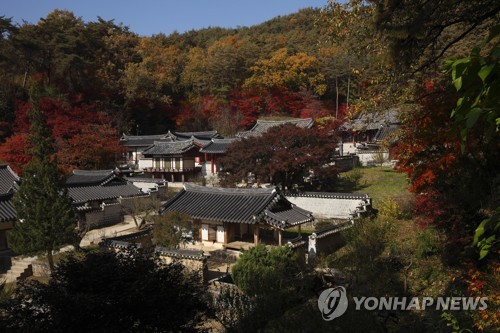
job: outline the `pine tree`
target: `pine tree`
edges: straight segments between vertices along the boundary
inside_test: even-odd
[[[30,254],[40,251],[46,252],[49,265],[52,271],[54,267],[52,254],[54,250],[72,240],[76,226],[76,219],[67,192],[61,188],[61,175],[57,165],[54,143],[44,115],[32,97],[32,109],[29,114],[31,123],[29,141],[31,147],[29,153],[31,160],[23,170],[23,178],[22,183],[14,198],[14,205],[17,211],[18,221],[9,234],[9,243],[13,250],[21,254]]]

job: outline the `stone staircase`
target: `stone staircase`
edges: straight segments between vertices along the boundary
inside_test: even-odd
[[[38,257],[27,257],[25,258],[12,258],[12,265],[10,269],[2,276],[6,283],[16,282],[21,279],[23,279],[33,274],[32,269],[32,264]]]

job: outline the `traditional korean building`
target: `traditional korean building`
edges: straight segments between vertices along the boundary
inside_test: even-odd
[[[216,130],[212,131],[192,132],[173,132],[169,131],[165,134],[153,135],[137,135],[135,136],[123,134],[120,140],[121,145],[126,149],[126,161],[129,166],[135,168],[139,165],[139,161],[143,156],[143,151],[147,148],[151,146],[156,142],[166,142],[189,141],[193,139],[199,140],[207,142],[214,138],[221,138],[220,134]]]
[[[358,155],[361,165],[370,165],[381,159],[390,160],[389,150],[383,147],[393,145],[397,140],[397,132],[401,127],[401,122],[399,119],[399,109],[389,109],[381,112],[365,113],[354,119],[346,122],[340,129],[343,131],[341,149],[341,155],[347,155],[354,154]]]
[[[202,176],[202,156],[199,149],[209,142],[203,141],[192,138],[191,140],[171,142],[155,142],[141,153],[145,156],[139,160],[139,170],[144,171],[149,177],[163,179],[172,182],[181,182],[192,181]]]
[[[204,154],[204,159],[205,163],[202,172],[204,176],[210,176],[216,174],[221,170],[221,166],[219,163],[220,158],[226,153],[228,147],[234,142],[241,139],[239,138],[231,138],[229,139],[212,139],[204,146],[200,149],[200,153]]]
[[[189,215],[198,227],[199,231],[198,240],[204,242],[218,243],[225,247],[238,249],[244,244],[256,244],[261,241],[278,245],[287,243],[282,234],[286,229],[312,221],[313,217],[311,213],[292,204],[275,188],[261,189],[237,189],[205,187],[185,184],[182,190],[161,208],[161,214],[171,211],[178,211]]]
[[[314,122],[312,118],[307,118],[303,119],[299,119],[276,120],[264,120],[258,119],[256,123],[250,130],[237,133],[237,137],[243,138],[253,136],[259,136],[268,131],[272,128],[275,127],[287,124],[292,124],[298,127],[305,128],[312,128]]]
[[[18,187],[20,180],[19,176],[7,165],[0,165],[0,252],[3,251],[8,250],[7,237],[6,235],[7,231],[12,229],[17,218],[17,214],[12,202],[12,198]]]
[[[148,195],[122,177],[114,170],[74,170],[66,180],[65,184],[69,196],[72,200],[73,206],[77,213],[79,221],[79,227],[87,227],[91,228],[118,223],[122,221],[124,212],[123,211],[122,200],[125,200]]]

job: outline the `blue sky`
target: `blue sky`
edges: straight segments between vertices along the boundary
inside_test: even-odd
[[[99,16],[106,20],[115,19],[115,23],[122,23],[130,28],[130,30],[144,36],[161,33],[169,34],[175,31],[182,32],[214,26],[226,27],[249,26],[261,23],[279,15],[286,15],[307,7],[323,7],[327,4],[327,0],[204,0],[65,0],[0,0],[0,16],[12,17],[14,22],[20,23],[24,20],[30,23],[35,23],[55,9],[65,9],[73,12],[77,17],[81,17],[86,21],[95,21]]]

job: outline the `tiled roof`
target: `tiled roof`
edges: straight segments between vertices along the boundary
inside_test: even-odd
[[[200,150],[201,154],[202,153],[223,154],[232,143],[239,140],[239,138],[233,138],[229,139],[213,139],[206,145],[202,148]]]
[[[168,211],[178,211],[190,215],[193,219],[197,219],[235,223],[244,223],[253,224],[259,222],[264,221],[280,229],[284,229],[294,225],[307,222],[312,221],[312,214],[293,205],[274,188],[264,189],[236,189],[218,188],[197,186],[186,184],[182,190],[165,204],[161,209],[161,213]]]
[[[346,199],[366,199],[371,198],[367,195],[369,194],[347,193],[324,192],[299,192],[297,193],[286,193],[287,198],[288,197],[308,197],[323,198]]]
[[[18,175],[7,165],[0,165],[0,194],[7,193],[13,189],[14,186],[15,188],[15,183],[20,179]]]
[[[169,249],[162,247],[157,246],[155,249],[155,252],[160,255],[164,255],[175,258],[182,259],[204,260],[206,258],[204,255],[203,251],[199,250],[189,249]]]
[[[274,121],[270,120],[258,120],[254,127],[247,131],[241,132],[237,134],[237,137],[242,137],[257,136],[261,135],[266,132],[271,128],[287,124],[293,124],[298,127],[305,128],[310,128],[313,126],[314,122],[312,118],[306,118],[304,119],[294,119]]]
[[[0,222],[2,222],[15,221],[17,217],[16,211],[13,205],[11,200],[13,195],[13,193],[8,193],[6,194],[0,194]]]
[[[191,139],[193,143],[199,147],[203,147],[210,143],[211,141],[211,139],[202,139],[192,136]]]
[[[210,141],[213,138],[221,138],[221,137],[217,130],[216,130],[211,131],[189,132],[168,132],[170,133],[177,138],[178,141],[183,140],[188,140],[192,138],[193,137],[202,140]]]
[[[389,109],[382,112],[376,112],[364,113],[357,118],[347,122],[340,127],[345,130],[352,130],[356,131],[367,130],[377,130],[388,125],[400,123],[399,118],[399,109]]]
[[[168,183],[168,181],[164,179],[156,178],[138,177],[134,177],[136,176],[132,177],[124,177],[127,181],[132,182],[133,182],[152,183],[160,185],[164,185]]]
[[[353,220],[349,220],[338,224],[328,226],[324,228],[318,230],[312,233],[311,236],[314,239],[320,239],[325,237],[331,234],[337,233],[343,230],[350,228],[354,225],[354,221]]]
[[[90,201],[101,200],[105,200],[116,199],[120,197],[127,197],[138,196],[143,194],[139,188],[125,181],[126,182],[113,182],[103,185],[88,186],[68,187],[68,194],[72,200],[76,203],[82,203]]]
[[[400,128],[400,126],[396,124],[392,124],[390,125],[381,127],[375,136],[374,140],[379,142],[382,141],[388,140],[392,141],[396,139],[396,136],[397,132]]]
[[[281,229],[284,229],[293,226],[305,223],[311,221],[311,213],[296,206],[290,206],[290,208],[285,209],[281,210],[277,210],[274,212],[266,210],[264,219],[270,224]]]
[[[204,144],[209,142],[213,138],[222,138],[216,129],[212,131],[188,132],[174,132],[168,131],[168,133],[155,135],[141,135],[137,136],[127,135],[123,134],[120,140],[122,145],[126,147],[147,147],[152,145],[156,142],[165,142],[186,141],[195,139],[201,142],[205,141]]]
[[[143,155],[147,156],[150,155],[164,155],[177,154],[181,154],[195,147],[196,147],[192,140],[187,141],[169,142],[154,142],[154,144],[143,151]]]
[[[67,186],[93,185],[99,185],[104,184],[116,177],[116,176],[113,170],[73,170],[71,174],[67,177],[66,182]]]
[[[120,140],[122,145],[128,147],[146,147],[152,145],[156,141],[174,141],[169,137],[169,133],[164,134],[154,135],[131,136],[123,134],[122,138]]]
[[[115,174],[114,170],[73,170],[72,174],[67,179],[65,184],[68,191],[68,194],[75,204],[98,200],[103,200],[116,199],[120,197],[126,197],[137,196],[143,194],[139,188],[130,183],[125,179]]]
[[[286,245],[291,248],[293,249],[307,244],[307,239],[303,237],[301,236],[303,235],[300,235],[295,238],[291,239],[288,240]]]
[[[152,226],[149,226],[144,229],[133,233],[112,237],[106,238],[102,240],[109,240],[128,241],[132,241],[146,236],[151,235],[153,229]]]

